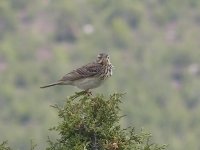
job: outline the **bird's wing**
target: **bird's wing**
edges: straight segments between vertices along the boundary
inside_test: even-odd
[[[58,81],[64,81],[69,80],[67,81],[72,81],[80,79],[90,77],[94,77],[92,76],[98,75],[102,67],[102,65],[97,63],[90,63],[77,69],[67,74],[60,80]]]

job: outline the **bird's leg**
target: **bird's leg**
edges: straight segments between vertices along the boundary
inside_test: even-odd
[[[75,99],[76,98],[80,96],[83,95],[91,96],[92,94],[92,92],[88,90],[83,90],[85,91],[77,92],[76,93]]]
[[[76,92],[77,95],[86,95],[91,96],[92,94],[91,90],[90,92],[89,90],[90,89],[79,92]]]
[[[85,93],[89,96],[93,95],[92,94],[91,90],[90,92],[89,90],[90,89],[86,90],[85,89]]]
[[[80,92],[76,92],[77,95],[81,95],[86,94],[86,91],[82,91]]]

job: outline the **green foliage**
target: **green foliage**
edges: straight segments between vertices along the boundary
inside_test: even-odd
[[[31,140],[31,146],[30,150],[35,150],[35,149],[37,146],[37,144],[35,144],[34,145],[33,140]]]
[[[155,144],[149,144],[150,134],[142,132],[137,133],[134,128],[122,129],[119,123],[122,116],[120,116],[120,110],[119,106],[121,102],[122,94],[113,94],[108,98],[102,95],[93,96],[80,92],[68,98],[63,108],[56,105],[52,107],[54,107],[58,110],[59,116],[62,120],[59,125],[50,129],[59,132],[60,138],[54,142],[49,139],[49,143],[50,147],[46,150],[106,150],[128,150],[132,149],[143,150],[158,150],[165,149],[164,146],[159,146]]]
[[[7,145],[7,141],[5,141],[1,143],[0,146],[0,150],[13,150],[8,146]],[[35,149],[37,145],[33,143],[32,139],[31,141],[31,146],[30,150],[35,150]]]
[[[0,145],[0,150],[11,150],[11,148],[7,146],[7,142],[2,142]]]
[[[58,119],[55,111],[47,107],[53,103],[63,104],[63,99],[78,89],[71,87],[57,87],[46,90],[41,90],[38,88],[42,85],[56,80],[69,71],[86,63],[94,59],[97,53],[104,51],[110,54],[111,61],[115,67],[112,78],[96,91],[104,93],[111,93],[115,91],[126,92],[126,103],[122,103],[122,112],[128,116],[121,121],[121,125],[128,126],[133,122],[137,128],[143,127],[154,135],[154,139],[159,143],[165,143],[169,144],[171,150],[200,150],[200,145],[199,138],[200,132],[199,128],[200,124],[199,116],[200,112],[199,92],[200,86],[200,41],[200,32],[199,28],[200,24],[200,0],[79,0],[0,0],[0,117],[0,141],[8,140],[10,146],[20,150],[25,150],[30,149],[29,139],[34,139],[37,144],[37,149],[44,149],[46,146],[46,138],[49,133],[47,129],[53,124],[57,123]],[[58,137],[55,135],[51,135],[51,139]]]

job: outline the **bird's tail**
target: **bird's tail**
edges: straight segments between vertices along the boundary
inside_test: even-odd
[[[40,88],[45,88],[57,85],[60,85],[61,84],[60,80],[59,82],[52,83],[45,86],[41,86]]]

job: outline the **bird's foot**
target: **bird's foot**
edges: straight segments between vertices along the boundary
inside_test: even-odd
[[[92,92],[88,90],[85,90],[83,91],[75,93],[78,95],[84,95],[91,96],[92,94]]]
[[[88,90],[85,90],[85,94],[88,96],[92,96],[92,92]]]

